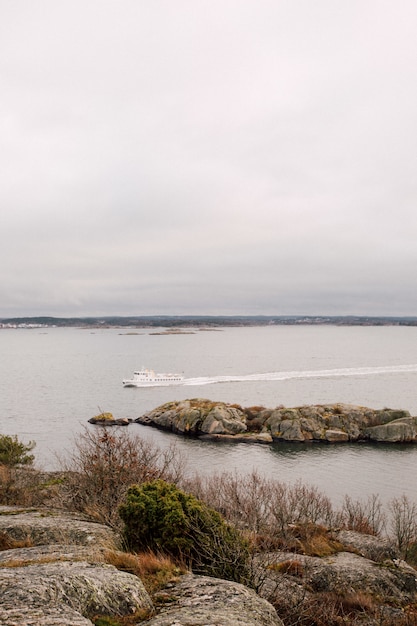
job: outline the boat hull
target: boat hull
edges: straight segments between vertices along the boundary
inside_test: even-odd
[[[181,385],[183,382],[183,378],[178,380],[166,381],[155,381],[153,382],[149,381],[143,382],[145,381],[123,380],[123,387],[151,387],[168,386]]]
[[[184,380],[183,375],[174,373],[158,373],[153,370],[143,368],[140,370],[135,371],[132,379],[124,379],[122,382],[124,387],[142,387],[167,386],[180,385]]]

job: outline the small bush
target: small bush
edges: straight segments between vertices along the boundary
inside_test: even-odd
[[[18,440],[17,436],[0,435],[0,464],[11,468],[24,465],[32,465],[35,456],[28,454],[35,446],[35,442],[29,442],[29,444],[24,444]]]
[[[407,563],[411,564],[416,570],[417,568],[417,542],[413,541],[408,544],[407,549]]]
[[[65,485],[62,490],[62,501],[66,508],[83,512],[101,522],[117,529],[121,524],[117,508],[122,503],[127,490],[132,484],[139,484],[159,478],[175,482],[182,476],[184,463],[175,446],[162,450],[151,442],[144,440],[137,436],[131,436],[124,429],[101,427],[93,430],[87,429],[80,435],[70,458],[62,463],[62,468],[66,473]]]
[[[380,536],[386,524],[386,517],[382,509],[382,503],[377,495],[371,495],[365,502],[360,500],[352,500],[349,496],[345,496],[342,509],[342,523],[347,529],[366,534],[370,534],[376,536]]]
[[[407,496],[403,495],[401,497],[395,498],[391,501],[389,506],[391,514],[391,535],[397,546],[402,558],[408,561],[410,549],[414,556],[416,551],[415,546],[417,542],[417,505],[409,500]]]
[[[35,471],[33,467],[34,456],[28,453],[35,447],[34,441],[27,444],[20,442],[16,436],[0,435],[0,504],[18,505],[29,506],[43,502],[44,496],[40,482],[40,477],[39,472]]]
[[[120,515],[125,525],[124,536],[130,550],[149,550],[168,554],[189,564],[195,572],[241,582],[248,582],[248,569],[249,551],[247,543],[235,528],[227,524],[220,514],[193,496],[162,480],[157,480],[138,486],[133,486],[127,491],[125,503],[119,509]]]
[[[307,541],[301,542],[297,530],[305,526],[307,530],[313,529],[312,538],[316,535],[320,523],[327,526],[335,524],[336,518],[330,500],[314,487],[310,487],[298,482],[291,487],[274,479],[268,479],[254,471],[246,476],[226,472],[206,478],[196,477],[186,483],[187,489],[208,505],[222,513],[227,520],[240,529],[251,539],[253,546],[265,551],[282,550],[300,551],[308,554],[315,551],[325,549],[327,553],[335,552],[333,548],[325,547],[323,539],[319,539],[321,546],[309,547]]]

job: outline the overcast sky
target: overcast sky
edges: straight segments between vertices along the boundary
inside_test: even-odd
[[[336,314],[417,315],[417,2],[411,0],[15,0],[0,0],[0,317],[32,315],[231,314]]]

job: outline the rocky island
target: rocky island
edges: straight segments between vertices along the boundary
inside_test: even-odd
[[[376,409],[340,403],[324,405],[310,405],[292,408],[281,406],[271,409],[259,406],[246,408],[239,405],[196,398],[181,401],[169,402],[152,410],[137,418],[135,422],[185,435],[190,435],[206,439],[245,442],[256,442],[269,443],[282,441],[291,442],[322,442],[331,443],[354,442],[417,443],[417,417],[412,417],[407,410],[397,409]]]

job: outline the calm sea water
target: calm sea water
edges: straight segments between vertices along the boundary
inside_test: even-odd
[[[245,405],[286,406],[334,402],[344,402],[378,408],[404,408],[417,416],[417,327],[384,327],[268,326],[190,332],[190,334],[156,335],[147,330],[130,331],[114,329],[87,330],[79,329],[0,329],[0,433],[17,435],[24,441],[35,440],[37,463],[46,469],[58,468],[57,455],[65,455],[84,428],[92,428],[86,420],[101,411],[110,411],[117,417],[133,418],[167,401],[199,397]],[[175,441],[187,459],[189,472],[213,473],[225,470],[248,472],[253,470],[289,483],[299,480],[316,486],[336,502],[341,502],[345,494],[358,499],[377,493],[384,502],[403,493],[416,502],[417,446],[364,445],[276,444],[272,445],[224,444],[185,439],[132,423],[128,430],[165,446]],[[183,372],[187,380],[182,386],[138,389],[123,388],[121,381],[143,365],[159,371]]]

